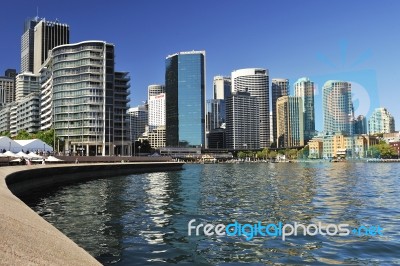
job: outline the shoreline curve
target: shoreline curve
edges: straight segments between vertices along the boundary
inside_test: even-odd
[[[0,167],[0,265],[101,265],[98,261],[55,227],[46,221],[21,201],[18,197],[34,189],[68,184],[82,181],[128,174],[163,171],[173,171],[182,169],[183,163],[171,162],[138,162],[134,163],[113,163],[79,164],[73,165],[67,164]]]

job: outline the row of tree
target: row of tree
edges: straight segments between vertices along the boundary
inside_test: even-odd
[[[258,160],[262,160],[275,159],[280,155],[285,155],[286,159],[297,159],[308,158],[309,153],[309,149],[307,145],[305,147],[299,150],[295,149],[289,149],[271,150],[267,148],[265,148],[261,151],[241,151],[237,153],[237,157],[241,159],[249,158]]]
[[[285,155],[286,159],[308,159],[309,155],[309,148],[307,144],[306,146],[299,150],[295,149],[282,149],[277,151],[266,148],[261,151],[241,151],[237,153],[237,158],[242,159],[248,158],[261,160],[276,159],[280,155]],[[393,158],[397,158],[399,155],[394,147],[393,147],[384,141],[382,139],[379,144],[371,146],[367,152],[366,157],[371,158],[381,158],[386,159]]]

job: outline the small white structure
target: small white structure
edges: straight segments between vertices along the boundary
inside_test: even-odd
[[[53,150],[53,148],[41,140],[39,139],[31,139],[29,140],[15,140],[15,142],[19,144],[25,152],[29,151],[32,152],[37,152],[35,151],[44,152],[52,152]]]

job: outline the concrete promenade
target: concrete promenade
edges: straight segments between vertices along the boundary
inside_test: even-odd
[[[101,265],[92,256],[53,226],[47,222],[16,197],[34,189],[66,184],[91,179],[109,177],[133,173],[178,170],[182,169],[182,163],[166,162],[139,162],[137,163],[116,163],[78,164],[74,165],[68,164],[0,167],[0,265]]]

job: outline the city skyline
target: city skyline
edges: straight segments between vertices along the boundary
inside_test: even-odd
[[[395,13],[397,1],[378,6],[373,1],[363,2],[361,6],[354,2],[336,1],[332,3],[322,3],[318,1],[310,1],[306,3],[287,1],[277,3],[269,2],[258,2],[253,6],[225,1],[217,3],[205,2],[200,12],[189,12],[197,7],[196,3],[177,1],[173,4],[156,1],[143,2],[139,6],[132,3],[124,3],[123,8],[118,3],[102,8],[90,1],[74,3],[62,8],[56,5],[48,5],[49,1],[23,1],[15,3],[3,3],[4,9],[17,10],[19,12],[6,12],[0,20],[7,30],[3,30],[2,35],[6,41],[1,44],[0,61],[0,69],[15,68],[19,71],[20,59],[20,39],[23,32],[24,19],[36,16],[36,7],[39,6],[39,16],[51,20],[58,18],[59,22],[70,25],[72,43],[88,40],[102,40],[112,43],[116,46],[117,62],[118,68],[131,72],[131,106],[135,106],[147,98],[147,86],[151,84],[164,84],[164,59],[166,55],[179,51],[202,50],[207,51],[206,90],[206,99],[212,99],[212,80],[215,75],[228,75],[235,70],[245,68],[265,68],[270,70],[270,78],[288,78],[293,92],[293,82],[302,77],[308,77],[316,83],[316,129],[322,131],[321,89],[324,84],[314,77],[320,77],[323,82],[332,79],[358,82],[365,90],[371,101],[375,101],[368,111],[368,119],[373,109],[379,107],[386,107],[396,119],[400,119],[400,113],[396,99],[400,96],[400,92],[392,89],[400,82],[400,75],[395,75],[399,70],[400,55],[396,53],[400,38],[390,33],[391,25],[396,25],[399,21]],[[293,17],[304,12],[310,12],[313,16],[295,20],[285,21],[271,10],[285,8],[286,16]],[[240,31],[242,41],[232,42],[228,36]],[[337,15],[338,19],[329,21],[324,18],[327,10]],[[174,10],[189,10],[178,17],[167,16]],[[221,8],[229,15],[222,17],[216,15]],[[115,30],[110,26],[121,25],[125,30]],[[90,20],[85,16],[91,10]],[[278,39],[268,37],[280,34]],[[355,111],[356,116],[365,114]],[[105,16],[112,13],[119,16]],[[253,30],[249,25],[257,25]],[[255,34],[260,31],[266,34]],[[240,13],[241,19],[236,18]],[[144,20],[147,25],[142,26]],[[371,11],[375,14],[372,18]]]

